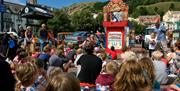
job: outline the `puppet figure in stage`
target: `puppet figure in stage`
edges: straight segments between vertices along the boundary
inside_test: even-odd
[[[127,5],[121,0],[112,0],[107,4],[109,5],[105,6],[103,10],[104,14],[104,21],[116,22],[127,21],[128,19],[128,8],[129,10],[128,6],[129,5]]]

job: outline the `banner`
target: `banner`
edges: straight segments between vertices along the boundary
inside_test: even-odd
[[[122,33],[120,32],[109,32],[108,35],[108,48],[111,48],[111,46],[114,46],[116,50],[117,49],[122,49]]]

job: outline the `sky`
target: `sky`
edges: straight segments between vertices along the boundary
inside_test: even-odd
[[[68,6],[75,3],[81,2],[85,2],[98,1],[102,2],[105,1],[109,1],[107,0],[38,0],[38,4],[46,5],[56,8],[60,8],[66,6]],[[25,4],[26,2],[26,0],[3,0],[6,1],[16,3]]]

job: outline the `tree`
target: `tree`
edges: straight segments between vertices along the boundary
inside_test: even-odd
[[[158,9],[156,6],[154,9],[154,10],[157,14]]]
[[[140,15],[147,15],[148,13],[147,9],[145,8],[147,7],[140,7],[139,10]]]
[[[169,7],[169,10],[174,10],[175,8],[175,7],[174,3],[171,3]]]
[[[137,34],[141,34],[145,32],[144,31],[146,27],[147,26],[139,24],[135,21],[130,21],[130,23]]]
[[[92,11],[91,13],[90,11],[86,9],[86,10],[79,11],[75,12],[72,16],[72,23],[73,27],[75,30],[76,31],[95,31],[96,30],[96,26],[97,22],[96,21],[93,17]]]
[[[71,22],[70,17],[66,12],[62,10],[57,10],[59,11],[54,11],[54,18],[49,20],[48,20],[47,24],[49,25],[47,26],[53,29],[55,33],[60,32],[69,31],[73,31],[71,26]]]

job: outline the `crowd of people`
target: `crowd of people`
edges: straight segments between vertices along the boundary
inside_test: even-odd
[[[4,49],[9,49],[7,55],[4,55],[5,51],[1,49],[0,58],[0,90],[5,91],[164,91],[180,91],[180,78],[179,80],[180,72],[180,41],[178,40],[174,45],[172,49],[173,51],[167,54],[162,51],[157,49],[151,50],[151,54],[150,57],[145,49],[140,51],[134,51],[132,47],[127,48],[122,54],[118,54],[112,45],[110,52],[107,53],[103,47],[104,46],[97,45],[93,34],[87,37],[85,41],[77,46],[71,42],[67,43],[62,42],[62,41],[57,44],[53,43],[53,35],[50,37],[45,25],[46,24],[42,24],[42,28],[40,30],[39,37],[40,45],[34,44],[34,38],[33,33],[31,27],[26,27],[28,28],[20,33],[23,38],[19,39],[23,42],[21,47],[16,40],[12,34],[10,37],[4,37],[6,41],[3,41],[2,44],[7,44],[0,47]],[[154,38],[155,34],[152,34],[152,38]],[[33,44],[33,47],[29,46],[29,45]]]

